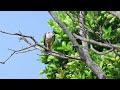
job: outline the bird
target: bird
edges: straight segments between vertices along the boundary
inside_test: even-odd
[[[51,49],[53,43],[55,40],[55,34],[52,32],[47,32],[46,34],[45,32],[44,39],[44,44],[46,48],[47,46],[47,50],[44,51],[51,51],[52,47]]]

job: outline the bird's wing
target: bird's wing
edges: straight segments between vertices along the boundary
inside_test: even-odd
[[[54,33],[53,40],[52,45],[55,40],[55,35]]]
[[[45,48],[47,46],[46,43],[46,34],[45,32],[44,38],[44,42]]]

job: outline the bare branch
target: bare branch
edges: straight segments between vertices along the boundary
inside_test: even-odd
[[[14,35],[21,36],[20,40],[23,40],[31,46],[18,50],[8,49],[14,52],[9,56],[9,57],[9,58],[8,57],[4,62],[0,62],[1,64],[5,64],[5,63],[8,59],[10,59],[10,58],[11,57],[15,54],[24,53],[35,50],[40,50],[41,52],[41,48],[45,50],[47,50],[47,48],[37,43],[37,42],[33,37],[24,35],[20,32],[20,34],[18,33],[14,33],[14,34],[2,31],[0,31],[1,32],[5,34],[12,35]],[[66,60],[71,59],[81,60],[81,58],[79,57],[72,57],[68,55],[65,55],[56,51],[52,51],[50,52],[46,52],[47,54],[45,55],[51,55],[64,59],[68,59]],[[25,38],[31,38],[33,40],[34,44],[28,40]],[[29,50],[27,50],[33,47],[35,49]],[[25,50],[26,50],[26,51],[25,52]],[[43,51],[43,50],[42,49],[42,51]]]
[[[100,52],[93,48],[92,44],[90,44],[90,46],[91,50],[92,50],[96,53],[102,55],[107,54],[115,49],[113,49],[113,48],[105,52]]]
[[[4,62],[0,62],[1,64],[5,64],[5,62],[9,60],[15,53],[14,51]]]
[[[15,35],[24,37],[29,38],[33,40],[36,45],[37,43],[37,41],[33,38],[35,37],[23,35],[20,31],[20,33],[9,33],[4,31],[0,31],[2,33],[10,35]],[[23,39],[22,37],[21,39]]]
[[[55,51],[52,51],[43,55],[40,55],[40,56],[47,56],[48,55],[56,56],[56,57],[62,58],[62,59],[69,60],[69,59],[81,60],[81,58],[80,57],[76,57],[76,56],[69,56],[69,55],[66,55]],[[38,55],[39,55],[39,54]]]
[[[7,59],[2,62],[0,62],[1,64],[5,64],[6,60],[7,61],[15,54],[22,53],[19,51],[23,51],[30,48],[36,46],[34,45],[30,46],[19,50],[8,49],[14,52],[7,58]]]
[[[15,52],[25,51],[23,50],[25,50],[35,46],[36,45],[31,45],[31,46],[18,50],[8,49]]]
[[[17,52],[14,54],[25,53],[32,51],[37,49],[32,49],[30,50],[23,51],[19,52]]]
[[[74,33],[73,35],[77,38],[83,41],[91,43],[104,47],[112,48],[116,49],[120,49],[120,46],[118,46],[114,44],[107,44],[95,41],[96,40],[90,40],[89,38],[89,40],[83,37],[79,36],[78,35]]]
[[[67,55],[54,51],[53,51],[49,54],[55,56],[66,59],[72,59],[81,60],[81,58],[79,57],[71,56]]]

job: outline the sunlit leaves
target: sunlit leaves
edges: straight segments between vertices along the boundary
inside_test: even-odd
[[[117,32],[120,33],[120,28],[119,29],[118,27]]]
[[[87,31],[87,37],[94,40],[105,43],[113,43],[119,45],[120,45],[120,20],[119,20],[114,16],[110,14],[105,11],[97,11],[99,12],[91,11],[87,11],[85,21],[85,27]],[[49,79],[95,79],[97,78],[93,73],[86,65],[86,64],[81,61],[80,61],[73,59],[69,59],[68,61],[60,58],[49,55],[47,56],[41,56],[39,60],[41,60],[41,62],[46,64],[45,70],[43,70],[39,73],[44,74],[46,74],[46,77]],[[93,61],[99,65],[108,77],[109,78],[120,78],[120,56],[115,53],[114,51],[104,55],[99,55],[94,52],[91,50],[89,50],[90,55]],[[52,46],[52,49],[56,51],[60,52],[67,55],[80,57],[79,56],[79,54],[76,50],[72,45],[71,41],[70,41],[68,36],[64,31],[54,20],[50,19],[48,22],[49,26],[54,29],[53,30],[53,31],[55,34],[55,41]],[[57,11],[57,13],[56,13],[58,17],[66,26],[71,33],[75,33],[78,34],[80,29],[79,15],[79,11],[67,11],[67,15],[65,12],[66,11]],[[104,47],[95,46],[95,47],[103,52],[109,50]],[[93,32],[93,33],[89,31],[92,30]],[[120,54],[119,50],[117,53]],[[43,44],[43,39],[42,41],[42,46]]]

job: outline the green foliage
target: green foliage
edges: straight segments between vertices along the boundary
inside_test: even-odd
[[[117,18],[110,14],[105,11],[97,11],[99,12],[91,11],[87,11],[86,16],[86,21],[85,26],[87,29],[87,37],[94,40],[101,42],[108,42],[108,41],[115,44],[120,45],[120,20],[117,19]],[[44,74],[45,73],[47,78],[50,79],[95,79],[97,78],[85,64],[81,61],[76,60],[72,59],[68,60],[62,59],[54,56],[48,55],[50,56],[41,56],[39,60],[43,63],[47,64],[46,65],[45,70],[41,70],[40,74]],[[109,78],[120,78],[120,58],[115,52],[111,52],[107,54],[103,55],[99,55],[90,50],[90,54],[92,59],[99,65]],[[78,52],[73,47],[71,42],[68,37],[62,29],[55,21],[51,19],[48,23],[51,28],[52,26],[56,38],[54,44],[52,45],[52,49],[54,49],[56,51],[61,52],[68,55],[73,56],[79,56]],[[57,15],[61,21],[65,24],[70,31],[72,33],[74,33],[78,34],[79,26],[79,19],[78,21],[79,16],[79,12],[77,11],[67,11],[68,14],[62,11],[58,11],[57,14]],[[99,51],[105,51],[108,49],[95,45],[93,45],[94,48]],[[91,29],[96,33],[91,33],[90,30]],[[43,43],[43,40],[40,42]],[[44,52],[41,53],[44,55]],[[80,45],[81,47],[81,43],[79,43]],[[80,42],[82,41],[77,41]],[[68,15],[69,13],[69,17]]]

